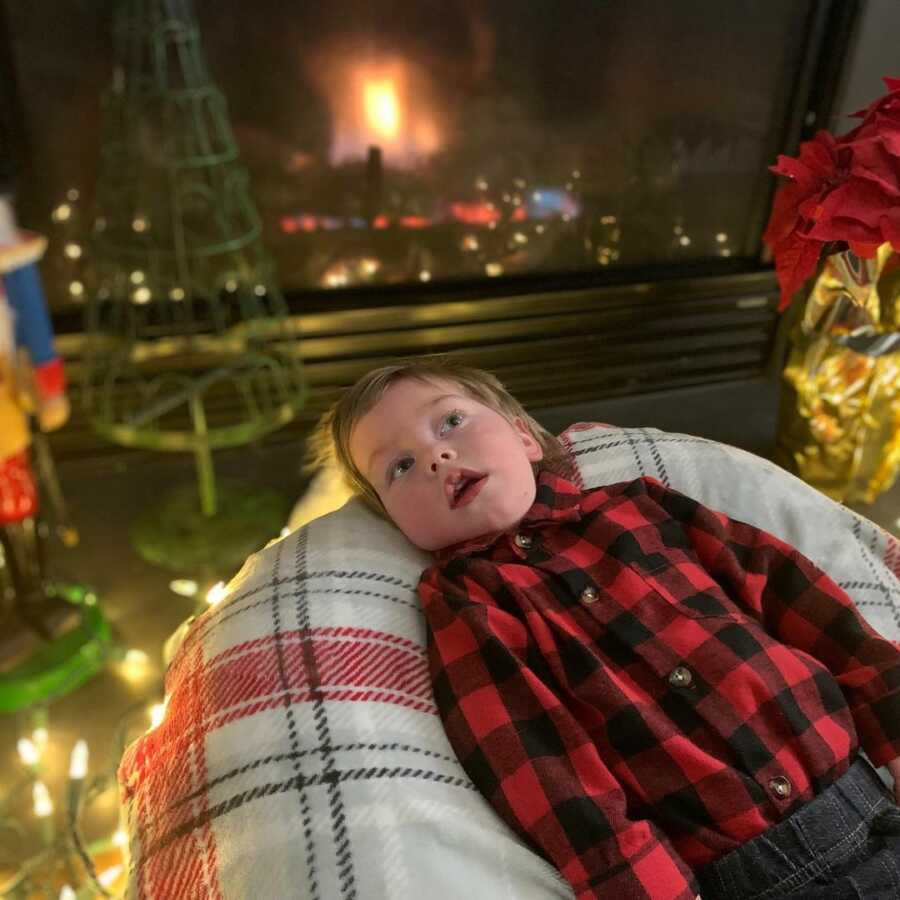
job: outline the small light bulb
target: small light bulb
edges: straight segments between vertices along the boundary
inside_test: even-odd
[[[89,749],[86,741],[80,738],[75,744],[71,752],[70,759],[69,778],[73,780],[80,780],[84,779],[87,773],[89,754]]]
[[[141,286],[134,291],[133,296],[133,301],[139,305],[143,305],[149,302],[152,295],[150,289],[145,286]]]
[[[431,278],[431,272],[428,270],[421,270],[419,273],[419,280],[424,283],[426,282],[430,282]]]
[[[70,885],[66,884],[62,888],[59,895],[58,900],[76,900],[77,896],[76,892],[74,890]]]
[[[280,537],[283,538],[287,536],[291,533],[291,530],[289,526],[286,526],[281,529],[280,533]]]
[[[502,265],[497,262],[486,263],[485,269],[486,273],[489,277],[497,277],[503,274],[504,270]]]
[[[151,730],[157,728],[164,719],[167,705],[167,699],[164,699],[162,703],[153,704],[150,708]]]
[[[198,585],[196,581],[188,579],[175,579],[169,583],[169,588],[172,592],[184,597],[195,597],[198,591]]]
[[[40,760],[40,751],[34,742],[28,738],[23,737],[18,740],[17,745],[17,749],[22,763],[27,766],[36,766]]]
[[[52,216],[53,221],[57,223],[67,221],[71,216],[71,207],[66,203],[61,204],[53,211]]]
[[[79,281],[72,281],[69,286],[70,294],[74,297],[81,297],[84,292],[84,285]]]
[[[171,290],[169,294],[170,298],[174,301],[180,301],[184,300],[185,296],[185,292],[181,287],[176,287]]]
[[[79,259],[82,255],[82,249],[80,245],[74,242],[70,242],[65,245],[64,249],[64,253],[67,258],[74,260]]]
[[[133,270],[130,275],[130,280],[132,284],[137,285],[142,284],[145,280],[145,275],[143,271],[139,270]]]
[[[47,746],[49,739],[49,733],[46,727],[41,726],[33,730],[32,735],[32,739],[39,749],[43,750]]]
[[[124,847],[128,845],[128,836],[125,830],[120,828],[116,830],[112,837],[112,842],[114,846],[120,847]]]
[[[123,872],[123,865],[116,865],[99,873],[97,880],[105,889],[113,885]]]
[[[34,813],[36,817],[43,818],[50,816],[53,812],[53,804],[48,790],[45,784],[41,781],[35,781],[33,787],[33,797]]]
[[[148,675],[149,667],[149,657],[144,651],[135,648],[131,648],[124,653],[119,671],[122,676],[127,680],[134,683],[140,682]]]
[[[226,587],[223,581],[218,582],[210,588],[206,595],[206,602],[211,606],[217,605],[225,597],[227,593]]]

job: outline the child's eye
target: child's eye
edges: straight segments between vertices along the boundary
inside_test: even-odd
[[[445,434],[449,431],[461,425],[464,420],[464,414],[458,410],[454,410],[443,419],[438,433],[443,436]]]
[[[403,457],[392,464],[389,471],[389,483],[400,477],[413,466],[413,461],[412,457]]]

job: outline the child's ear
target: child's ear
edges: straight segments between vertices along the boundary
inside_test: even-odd
[[[513,424],[525,448],[527,458],[532,462],[538,462],[543,459],[543,449],[541,445],[534,436],[523,420],[516,418]]]

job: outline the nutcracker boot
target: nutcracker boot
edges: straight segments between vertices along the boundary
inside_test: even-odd
[[[13,588],[14,597],[12,610],[25,625],[42,638],[49,641],[58,639],[78,625],[81,617],[76,607],[49,591],[45,575],[44,556],[44,540],[37,520],[30,516],[18,522],[7,523],[0,531],[6,569]]]

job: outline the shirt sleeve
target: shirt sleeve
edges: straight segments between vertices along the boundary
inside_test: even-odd
[[[900,757],[900,648],[874,630],[863,617],[845,591],[795,548],[769,533],[715,511],[651,479],[644,479],[648,493],[670,517],[681,522],[702,565],[719,583],[725,583],[730,594],[778,640],[811,655],[830,670],[847,698],[862,746],[876,766]]]
[[[628,818],[623,790],[600,756],[596,744],[556,695],[554,678],[521,620],[498,607],[484,587],[463,575],[456,584],[435,568],[426,572],[418,587],[428,623],[428,651],[435,696],[449,740],[468,775],[502,818],[558,869],[579,900],[607,900],[614,897],[654,900],[694,900],[697,893],[690,868],[649,820]]]

